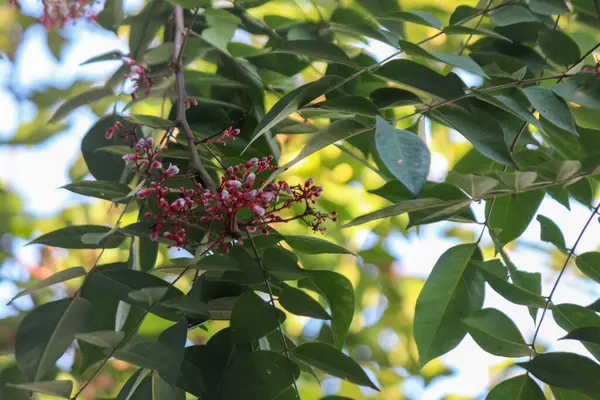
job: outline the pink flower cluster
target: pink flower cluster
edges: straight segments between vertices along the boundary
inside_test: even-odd
[[[54,26],[64,27],[67,22],[82,20],[95,21],[97,17],[97,12],[94,0],[41,0],[43,7],[43,13],[39,20],[47,29]]]
[[[139,90],[143,89],[146,96],[150,95],[151,88],[155,83],[155,82],[150,75],[151,72],[149,67],[145,67],[139,62],[131,58],[127,57],[122,58],[124,64],[130,66],[130,74],[124,74],[123,78],[131,80],[134,84],[135,89],[132,95],[135,100],[139,97]]]
[[[225,252],[230,251],[225,241],[235,239],[242,241],[241,232],[255,232],[259,227],[264,235],[269,233],[267,225],[277,222],[286,222],[297,219],[302,220],[315,231],[327,230],[320,225],[327,220],[337,220],[335,211],[330,213],[323,213],[315,210],[312,206],[317,198],[322,195],[323,188],[315,185],[311,178],[302,185],[291,186],[285,181],[266,184],[263,179],[257,179],[257,174],[277,168],[271,164],[272,156],[259,159],[253,158],[242,164],[227,168],[216,193],[204,189],[199,184],[193,189],[180,188],[179,198],[171,202],[167,201],[165,196],[172,191],[163,185],[165,180],[171,176],[170,170],[173,166],[163,173],[159,181],[151,182],[150,187],[138,191],[137,196],[141,200],[155,193],[158,207],[158,214],[149,212],[145,215],[155,221],[150,237],[155,240],[162,229],[168,227],[163,236],[174,242],[172,246],[183,247],[187,245],[186,224],[217,222],[223,224],[223,229],[214,243],[213,248],[222,247]],[[304,204],[304,210],[301,214],[285,218],[280,213],[291,208],[295,204]],[[207,214],[198,218],[194,210],[199,204]]]
[[[129,134],[133,136],[133,144],[137,143],[137,135],[134,128],[127,128],[118,120],[113,126],[109,127],[105,133],[105,137],[107,140],[111,139],[114,135],[118,133],[120,137],[126,140],[130,139],[129,138]]]
[[[154,147],[152,136],[144,139],[145,138],[138,139],[133,148],[135,152],[123,155],[123,159],[127,164],[131,170],[135,171],[144,175],[149,176],[156,169],[161,169],[163,165],[158,159],[158,157],[162,150],[160,147]]]
[[[226,129],[220,135],[215,138],[206,140],[205,143],[216,143],[221,144],[226,147],[226,143],[225,140],[228,139],[235,140],[235,136],[239,135],[240,134],[240,130],[236,128],[237,129],[233,129],[231,126]]]

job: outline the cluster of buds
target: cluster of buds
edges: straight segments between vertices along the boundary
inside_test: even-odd
[[[164,181],[173,175],[172,171],[177,167],[172,166],[164,172],[159,180],[150,183],[150,187],[141,190],[136,194],[140,200],[156,193],[158,213],[147,212],[146,216],[154,220],[151,238],[156,239],[160,231],[166,228],[163,237],[173,241],[172,246],[183,247],[187,246],[186,228],[188,224],[217,222],[223,224],[223,230],[212,244],[213,248],[222,247],[226,253],[230,250],[225,241],[235,239],[242,241],[241,233],[245,231],[252,233],[259,229],[265,234],[269,233],[267,226],[273,223],[284,222],[298,219],[303,221],[315,231],[327,230],[320,226],[327,220],[337,221],[336,212],[325,213],[317,211],[313,207],[317,198],[321,196],[323,188],[315,185],[311,178],[302,185],[291,186],[285,181],[265,184],[265,180],[256,178],[258,174],[277,168],[271,164],[272,156],[259,159],[255,158],[249,160],[245,163],[227,168],[216,193],[205,189],[198,183],[193,189],[180,188],[178,198],[170,203],[165,197],[172,190],[164,186]],[[304,204],[304,211],[300,214],[287,217],[280,215],[291,208],[294,204]],[[194,211],[200,205],[206,214],[200,217]]]
[[[123,159],[131,170],[135,171],[143,175],[148,176],[152,174],[153,170],[162,168],[162,164],[158,159],[159,154],[163,150],[159,147],[154,147],[152,136],[147,138],[139,138],[133,147],[134,153],[124,154]]]
[[[127,57],[123,57],[122,60],[124,64],[130,67],[130,74],[124,74],[123,77],[132,81],[135,88],[131,96],[135,99],[139,98],[139,90],[143,89],[146,96],[150,95],[151,88],[155,83],[150,74],[151,72],[149,67],[145,67],[139,62],[131,58]]]
[[[105,133],[105,139],[110,140],[116,133],[120,137],[125,140],[129,140],[129,136],[132,135],[132,147],[137,143],[138,137],[136,133],[134,128],[127,128],[118,120],[113,126],[109,127]]]
[[[46,28],[50,28],[54,26],[64,27],[67,22],[80,20],[95,21],[97,17],[97,11],[94,0],[41,0],[43,8],[43,13],[39,20]],[[17,1],[13,2],[18,5]]]
[[[211,139],[206,140],[205,143],[217,143],[226,146],[226,144],[225,140],[228,139],[235,140],[235,136],[237,136],[240,134],[240,130],[236,128],[237,129],[233,129],[231,126],[226,129],[220,134],[216,137]]]
[[[198,101],[195,99],[190,99],[186,97],[185,100],[185,109],[189,109],[192,106],[198,106]]]

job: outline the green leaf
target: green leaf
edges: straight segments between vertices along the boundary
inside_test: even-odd
[[[464,35],[485,36],[489,36],[497,39],[504,40],[511,42],[511,39],[491,30],[483,28],[475,28],[458,25],[451,25],[443,28],[444,33],[447,35]]]
[[[565,337],[561,338],[561,340],[566,339],[570,339],[592,343],[596,344],[600,344],[600,327],[594,326],[583,326],[585,327],[580,327],[573,330],[568,333]]]
[[[554,94],[550,89],[539,86],[532,86],[521,90],[525,95],[535,109],[545,118],[554,125],[575,135],[578,135],[573,118],[568,106],[564,100]]]
[[[521,5],[508,5],[492,12],[490,16],[491,20],[495,25],[500,26],[504,26],[527,22],[541,22],[538,18],[525,7]]]
[[[536,382],[526,374],[524,374],[506,380],[497,385],[490,391],[486,397],[486,400],[503,400],[507,399],[522,400],[546,400],[544,393]]]
[[[421,104],[421,99],[409,91],[391,87],[385,87],[373,90],[369,95],[374,104],[381,110],[389,108],[393,108],[403,106]]]
[[[98,331],[86,333],[82,333],[76,334],[77,340],[85,342],[93,345],[98,347],[110,349],[117,347],[124,338],[126,334],[122,331],[113,331]]]
[[[332,318],[319,303],[303,291],[287,285],[280,294],[278,300],[282,307],[293,314],[305,316],[319,319],[330,320]]]
[[[130,53],[130,57],[136,60],[140,60],[146,51],[148,46],[152,41],[163,24],[164,19],[168,17],[172,10],[172,6],[168,2],[162,1],[154,1],[147,4],[140,13],[132,17],[126,18],[130,26],[129,45]]]
[[[158,342],[163,344],[170,349],[171,356],[168,361],[170,365],[166,365],[161,376],[168,383],[175,385],[181,376],[180,372],[184,356],[185,347],[187,338],[188,325],[188,321],[185,317],[181,319],[174,325],[164,330],[159,337]]]
[[[335,62],[351,66],[355,66],[356,65],[344,51],[334,44],[319,40],[288,40],[277,44],[273,51],[303,55],[312,58],[320,59],[332,62]]]
[[[242,294],[237,300],[232,311],[230,327],[232,340],[236,343],[245,343],[257,340],[278,328],[285,319],[285,314],[281,311],[265,302],[256,294],[252,290]]]
[[[80,66],[81,66],[97,62],[108,61],[121,61],[122,57],[125,55],[121,53],[121,52],[117,50],[113,50],[106,53],[104,53],[98,56],[93,57],[81,63]]]
[[[427,146],[420,138],[410,131],[396,129],[381,117],[377,117],[375,141],[378,152],[385,164],[395,177],[409,189],[412,194],[416,196],[420,191],[427,179],[429,173],[431,161],[431,155]]]
[[[296,251],[307,254],[354,254],[343,247],[331,242],[316,237],[295,235],[286,235],[284,240]]]
[[[113,91],[102,86],[97,88],[93,88],[70,98],[60,105],[48,122],[50,124],[58,122],[72,111],[79,107],[105,98],[106,97],[113,95]]]
[[[72,267],[58,272],[49,277],[42,280],[34,283],[30,285],[27,289],[21,291],[10,300],[6,305],[10,305],[14,300],[23,296],[33,293],[33,292],[50,286],[59,283],[82,276],[86,274],[86,271],[83,267],[80,266],[76,267]]]
[[[510,172],[504,171],[496,171],[495,174],[498,178],[504,185],[518,193],[523,191],[532,185],[535,181],[537,177],[537,173],[532,171],[521,172],[521,171]]]
[[[270,130],[273,126],[282,121],[301,107],[307,104],[337,85],[342,79],[335,76],[325,76],[317,81],[308,83],[295,89],[288,93],[277,102],[261,120],[253,132],[252,137],[246,148],[246,149],[257,139]]]
[[[305,277],[305,271],[298,266],[298,259],[295,254],[279,246],[273,246],[266,249],[263,254],[263,262],[265,270],[271,275],[280,280],[296,280]]]
[[[551,243],[559,249],[564,251],[567,247],[562,232],[558,226],[553,221],[546,217],[542,215],[538,215],[536,220],[540,223],[541,235],[540,240]]]
[[[555,400],[591,400],[591,398],[579,392],[571,390],[550,386],[552,393],[554,396]]]
[[[600,382],[597,378],[600,374],[600,366],[588,358],[577,354],[561,352],[539,354],[529,362],[518,363],[516,364],[525,369],[543,382],[556,386],[577,391],[585,394],[589,396],[593,399],[600,399]]]
[[[179,321],[179,314],[172,308],[164,306],[160,303],[155,305],[150,309],[148,302],[148,296],[143,297],[142,300],[137,300],[129,296],[130,293],[141,290],[145,288],[163,288],[169,286],[168,282],[155,276],[145,272],[120,268],[111,268],[109,264],[108,268],[97,270],[90,276],[89,283],[95,288],[105,293],[110,294],[111,297],[143,309],[161,317],[173,321]],[[161,301],[168,301],[175,298],[183,297],[183,293],[178,289],[174,287],[170,287],[164,296]]]
[[[579,270],[587,276],[600,284],[600,252],[586,252],[576,257],[576,264]]]
[[[471,201],[470,199],[465,199],[449,201],[445,201],[433,198],[425,198],[423,199],[407,200],[391,206],[363,215],[344,225],[340,228],[346,228],[366,223],[371,221],[393,216],[400,215],[409,212],[421,211],[445,206],[450,207],[456,206],[459,204],[469,205]]]
[[[133,124],[146,126],[157,129],[168,129],[174,126],[174,122],[160,117],[149,115],[142,115],[132,114],[134,115],[126,116],[122,117],[124,120]]]
[[[404,89],[414,93],[427,103],[432,102],[438,102],[458,98],[464,95],[463,86],[460,80],[456,80],[451,76],[444,76],[433,70],[413,61],[404,59],[390,61],[379,68],[376,72],[377,75],[393,81],[397,83],[400,89]],[[414,43],[411,47],[416,50]]]
[[[539,14],[548,15],[562,14],[569,13],[570,11],[564,0],[529,0],[529,8],[534,12]]]
[[[121,182],[122,176],[124,175],[125,163],[121,155],[113,154],[109,154],[102,152],[95,152],[100,148],[117,145],[128,146],[129,143],[115,134],[112,139],[108,140],[104,137],[108,128],[112,126],[122,118],[112,115],[97,121],[84,137],[81,144],[81,149],[83,157],[90,173],[98,180]]]
[[[430,13],[422,11],[394,11],[393,13],[382,16],[377,16],[376,19],[383,22],[393,20],[398,20],[413,23],[438,29],[442,29],[442,25],[440,21],[437,17]]]
[[[559,83],[557,83],[551,86],[551,90],[558,95],[568,100],[585,107],[596,109],[600,109],[600,81],[594,73],[579,73]]]
[[[523,287],[521,281],[517,284],[512,284],[507,281],[491,273],[486,269],[487,264],[500,262],[497,260],[492,260],[484,263],[473,261],[472,264],[481,270],[481,272],[487,283],[499,294],[507,300],[513,303],[521,305],[525,305],[536,308],[544,308],[546,301],[542,296]]]
[[[112,31],[116,33],[120,24],[124,20],[123,1],[121,0],[117,0],[105,4],[102,10],[97,16],[96,21],[99,25],[108,30]]]
[[[595,327],[600,327],[600,317],[595,312],[590,309],[573,304],[561,304],[552,306],[552,314],[555,321],[561,328],[568,332],[572,331],[577,328],[594,326]],[[600,359],[600,345],[583,342],[584,347],[597,359]]]
[[[309,365],[322,370],[331,375],[362,386],[367,386],[379,391],[377,386],[368,376],[356,361],[346,355],[336,348],[325,343],[317,342],[311,342],[302,344],[293,350],[292,354],[294,358],[299,360]]]
[[[121,198],[126,197],[132,190],[126,185],[121,183],[108,181],[78,181],[61,187],[74,193],[106,200],[120,202],[126,202],[127,200]]]
[[[449,171],[447,178],[447,182],[452,184],[462,189],[471,196],[475,200],[481,199],[482,196],[486,194],[499,185],[499,181],[490,177],[471,174],[464,175],[451,171]]]
[[[344,96],[342,97],[338,97],[317,103],[309,105],[309,108],[303,108],[303,112],[314,110],[330,110],[353,115],[374,116],[379,115],[379,109],[368,99],[361,96]]]
[[[50,232],[38,237],[28,244],[41,244],[49,246],[71,249],[85,249],[108,248],[117,248],[123,241],[126,237],[118,232],[114,232],[107,236],[98,243],[84,243],[82,237],[87,234],[92,234],[103,235],[111,232],[111,228],[97,225],[72,225]]]
[[[459,55],[439,53],[431,53],[425,50],[421,47],[415,44],[403,40],[399,40],[399,47],[407,54],[412,56],[421,57],[435,61],[440,61],[449,65],[454,66],[477,75],[485,77],[488,77],[484,71],[475,61],[468,57]]]
[[[162,374],[168,374],[173,371],[170,368],[174,363],[175,356],[169,347],[163,343],[149,340],[141,340],[127,343],[126,345],[119,349],[114,353],[114,357],[143,368],[154,370]]]
[[[72,343],[76,334],[86,332],[93,325],[94,311],[91,303],[84,299],[77,297],[48,302],[28,313],[21,323],[16,334],[15,357],[20,368],[31,381],[37,381],[43,378]]]
[[[274,400],[286,389],[293,384],[300,374],[297,364],[278,353],[267,351],[256,351],[251,353],[236,354],[231,364],[224,373],[221,383],[223,400],[255,399],[260,400]]]
[[[170,61],[173,55],[173,42],[165,42],[156,47],[149,50],[144,54],[144,60],[146,64],[150,66],[165,63]]]
[[[581,162],[574,160],[550,160],[539,165],[537,168],[539,175],[548,180],[555,182],[559,182],[564,185],[569,184],[568,180],[571,178],[581,170],[582,166]]]
[[[484,281],[479,278],[475,270],[467,267],[477,248],[476,244],[463,244],[451,248],[442,254],[433,268],[420,293],[416,303],[414,325],[414,335],[419,353],[419,362],[422,367],[433,359],[442,355],[456,347],[467,333],[461,320],[481,308],[483,301]]]
[[[268,180],[271,180],[297,163],[302,160],[320,150],[340,140],[348,139],[362,133],[366,133],[375,130],[371,127],[366,127],[362,124],[353,120],[344,119],[334,122],[320,132],[313,134],[304,147],[296,157],[276,170]]]
[[[546,29],[539,32],[538,44],[546,56],[553,62],[562,66],[567,66],[578,63],[581,57],[581,53],[577,43],[566,34],[559,30],[554,30]]]
[[[333,271],[317,270],[307,270],[308,279],[299,281],[299,286],[307,287],[318,292],[326,298],[329,305],[330,313],[332,317],[331,328],[333,336],[333,342],[336,347],[342,348],[349,330],[355,311],[355,303],[354,290],[350,281],[344,276]]]
[[[496,236],[502,245],[504,245],[516,239],[523,233],[530,223],[537,211],[545,195],[544,191],[539,190],[527,192],[498,197],[493,201],[493,207],[490,213],[491,201],[486,201],[486,213],[489,213],[488,224],[489,228],[501,230]]]
[[[43,394],[53,396],[69,399],[73,389],[73,381],[69,380],[55,380],[53,381],[41,381],[30,383],[17,384],[7,383],[6,385],[9,387]]]
[[[510,166],[514,165],[511,154],[505,142],[504,135],[502,128],[498,122],[487,113],[478,112],[474,110],[469,112],[454,108],[452,109],[445,107],[443,110],[439,109],[435,110],[430,113],[431,117],[456,130],[468,140],[480,152],[485,156],[501,164]]]
[[[485,308],[472,314],[468,317],[462,320],[466,327],[467,331],[481,348],[491,354],[506,357],[518,357],[525,356],[530,354],[530,349],[525,342],[523,337],[517,327],[511,319],[499,310],[492,308]]]

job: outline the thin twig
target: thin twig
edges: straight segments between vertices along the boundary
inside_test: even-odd
[[[534,353],[536,353],[535,346],[536,340],[538,336],[541,326],[554,294],[570,260],[573,256],[577,247],[589,225],[596,215],[600,209],[600,202],[594,209],[584,226],[571,249],[570,249],[566,259],[560,271],[548,297],[547,298],[541,316],[534,333],[531,345],[531,349],[530,358],[532,358]]]
[[[247,231],[247,236],[250,242],[253,249],[254,254],[262,272],[264,281],[267,288],[271,303],[273,307],[276,319],[278,323],[278,330],[280,334],[285,355],[288,360],[291,360],[290,353],[281,324],[279,320],[278,310],[275,306],[275,301],[271,285],[269,281],[269,277],[267,273],[255,243],[250,233]],[[296,398],[300,400],[300,397],[297,385],[294,378],[293,384],[296,394]]]
[[[216,192],[216,185],[212,178],[204,167],[198,153],[194,135],[190,126],[186,118],[186,102],[187,98],[185,88],[184,75],[180,57],[183,46],[183,28],[184,30],[183,9],[181,6],[175,6],[174,11],[175,19],[174,46],[172,64],[175,71],[177,90],[177,111],[176,124],[183,132],[186,138],[190,155],[190,162],[192,166],[199,174],[203,184],[212,192]]]

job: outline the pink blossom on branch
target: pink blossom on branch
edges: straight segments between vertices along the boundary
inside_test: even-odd
[[[74,21],[86,20],[89,21],[95,21],[97,17],[97,2],[94,0],[41,0],[43,8],[43,13],[39,20],[47,29],[55,26],[64,27],[67,22]],[[17,1],[13,2],[18,5]]]

